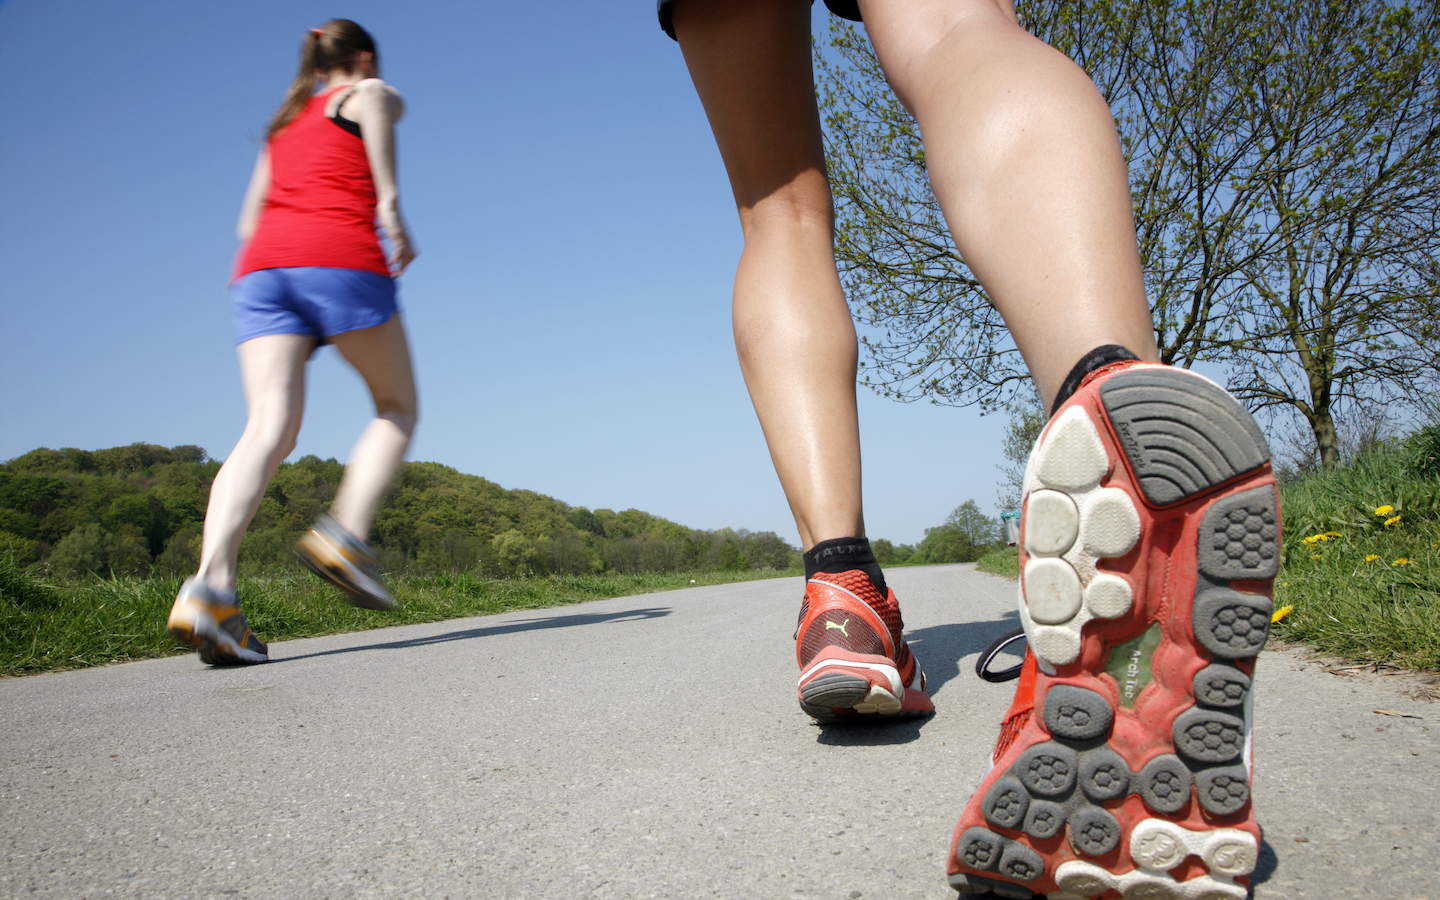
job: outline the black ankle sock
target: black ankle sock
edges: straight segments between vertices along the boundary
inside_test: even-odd
[[[1060,386],[1050,413],[1053,416],[1065,401],[1069,399],[1080,386],[1085,377],[1097,369],[1114,362],[1140,359],[1125,347],[1114,344],[1108,344],[1096,348],[1090,351],[1077,362]]]
[[[844,537],[820,542],[803,554],[803,558],[807,580],[817,573],[837,574],[858,569],[866,573],[883,598],[887,593],[886,582],[867,538],[863,537]]]

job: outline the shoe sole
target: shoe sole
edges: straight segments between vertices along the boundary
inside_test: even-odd
[[[179,618],[173,613],[167,624],[167,630],[177,641],[194,647],[199,653],[201,661],[209,665],[245,665],[267,662],[268,656],[239,646],[229,634],[219,627],[211,615],[205,612],[190,610],[191,619]]]
[[[1045,429],[1026,471],[1021,615],[1038,667],[1035,695],[1037,712],[966,805],[951,853],[952,885],[963,892],[992,891],[1011,898],[1059,890],[1072,899],[1109,892],[1149,900],[1242,900],[1257,857],[1259,832],[1250,803],[1251,679],[1255,657],[1265,645],[1273,603],[1266,594],[1278,568],[1279,508],[1264,437],[1245,409],[1215,384],[1178,369],[1138,366],[1120,371],[1099,384],[1094,419],[1084,403],[1071,404]]]
[[[319,577],[345,592],[347,602],[359,608],[378,610],[389,610],[398,608],[400,604],[382,585],[365,575],[352,563],[332,547],[329,542],[312,534],[308,533],[299,540],[296,551],[301,561]]]
[[[813,708],[828,710],[851,709],[858,714],[892,714],[900,712],[904,704],[905,688],[895,664],[886,657],[848,652],[834,646],[824,650],[800,676],[799,691],[801,705],[808,711]]]

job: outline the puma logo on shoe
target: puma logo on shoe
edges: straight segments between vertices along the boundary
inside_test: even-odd
[[[848,638],[848,631],[845,629],[848,624],[848,617],[844,622],[837,624],[833,622],[826,622],[826,630],[840,630],[844,636]]]

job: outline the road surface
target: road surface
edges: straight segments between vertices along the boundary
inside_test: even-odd
[[[207,670],[193,655],[0,681],[0,792],[0,898],[18,898],[793,898],[954,900],[942,871],[951,831],[965,799],[983,774],[1011,687],[983,684],[971,673],[977,651],[1016,621],[1014,583],[958,565],[887,572],[902,601],[910,643],[928,675],[938,713],[934,718],[859,729],[813,727],[795,704],[792,634],[802,585],[795,579],[752,582],[272,644],[272,663],[243,669]],[[1265,834],[1254,896],[1263,900],[1440,900],[1440,705],[1403,696],[1414,679],[1336,675],[1294,650],[1266,650],[1257,676],[1254,797]]]

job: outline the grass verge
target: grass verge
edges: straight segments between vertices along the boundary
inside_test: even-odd
[[[1013,580],[1019,580],[1018,547],[1005,547],[990,552],[980,557],[976,562],[976,567],[980,571],[1009,578]]]
[[[547,608],[600,599],[709,585],[781,577],[803,577],[803,569],[732,572],[539,577],[514,579],[486,579],[469,574],[391,577],[386,580],[403,607],[398,611],[382,612],[357,609],[341,600],[337,591],[305,572],[241,578],[239,589],[251,627],[268,642],[528,609]],[[165,622],[181,580],[162,577],[52,581],[31,576],[6,555],[0,553],[0,675],[28,674],[194,652],[178,644],[165,632]]]
[[[1343,468],[1311,475],[1303,480],[1282,486],[1281,495],[1285,531],[1280,572],[1274,589],[1277,609],[1293,608],[1272,630],[1283,640],[1305,642],[1320,651],[1363,662],[1440,670],[1440,479],[1418,477],[1407,467],[1407,455],[1398,449],[1369,454]]]

